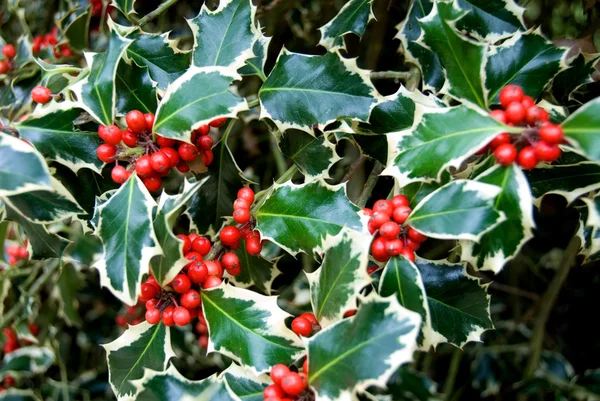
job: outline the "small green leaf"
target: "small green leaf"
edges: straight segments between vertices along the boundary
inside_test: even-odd
[[[83,3],[77,8],[70,13],[58,23],[64,33],[64,36],[68,41],[69,46],[74,49],[83,50],[89,47],[89,41],[90,23],[92,16],[91,9],[87,3]]]
[[[263,401],[264,398],[263,393],[265,388],[272,383],[269,377],[265,374],[257,376],[249,369],[241,367],[235,364],[231,364],[222,374],[232,392],[241,400],[246,401]]]
[[[555,76],[552,82],[552,94],[559,104],[566,104],[572,100],[574,92],[585,84],[593,82],[592,75],[595,70],[595,66],[600,56],[597,54],[580,53],[571,59],[565,69]]]
[[[263,238],[271,240],[291,254],[294,255],[301,251],[312,254],[321,249],[323,239],[327,234],[336,235],[345,227],[358,231],[364,231],[363,224],[358,214],[360,209],[349,201],[346,195],[344,186],[331,186],[322,181],[315,181],[300,185],[295,185],[290,181],[282,185],[277,185],[273,191],[256,212],[257,227]]]
[[[562,127],[567,138],[581,151],[591,160],[600,161],[600,146],[598,146],[598,137],[600,137],[600,97],[585,104],[563,122]]]
[[[137,0],[112,0],[111,4],[120,11],[127,16],[131,14],[137,14],[137,13],[134,8],[135,2]]]
[[[264,258],[260,255],[256,256],[251,256],[246,250],[245,240],[241,238],[239,247],[233,251],[239,258],[241,266],[241,272],[238,276],[230,277],[230,281],[240,288],[248,288],[254,286],[262,293],[267,295],[271,294],[271,286],[274,280],[280,273],[276,266],[277,260],[271,261]]]
[[[545,168],[538,168],[524,172],[530,184],[533,197],[537,200],[544,195],[551,193],[561,195],[570,203],[585,193],[591,192],[600,188],[600,165],[592,162],[583,162],[574,165],[552,166]]]
[[[353,33],[360,38],[362,37],[370,20],[375,19],[371,9],[373,0],[349,0],[334,18],[329,23],[318,29],[321,33],[321,39],[319,44],[329,50],[337,48],[345,48],[344,41],[344,36],[349,33]]]
[[[260,77],[263,82],[267,79],[265,71],[265,65],[267,58],[269,45],[271,41],[271,37],[267,37],[259,33],[259,36],[255,40],[252,50],[255,56],[246,60],[245,65],[238,70],[239,74],[244,76],[251,75],[256,75]]]
[[[410,207],[414,209],[425,197],[434,191],[440,188],[440,184],[434,182],[430,183],[418,182],[414,182],[405,186],[400,189],[400,194],[404,195],[408,198]],[[442,182],[445,184],[448,182]]]
[[[409,128],[413,125],[416,106],[411,93],[401,87],[394,95],[386,97],[384,101],[376,105],[371,112],[368,123],[359,123],[358,126],[361,131],[378,134],[385,134],[404,130]]]
[[[209,341],[208,352],[215,351],[225,355],[260,373],[269,371],[270,367],[277,363],[289,364],[301,356],[302,352],[300,340],[292,331],[287,328],[284,321],[289,315],[278,307],[276,297],[267,297],[248,290],[238,288],[225,284],[213,289],[201,291],[203,310],[209,329]]]
[[[28,346],[16,350],[10,353],[5,354],[0,369],[0,378],[7,376],[30,377],[37,374],[43,373],[54,363],[54,354],[50,349],[42,347]]]
[[[354,60],[342,58],[337,52],[330,52],[322,56],[311,56],[289,52],[284,49],[280,55],[275,67],[259,91],[261,107],[261,118],[267,117],[275,122],[282,133],[290,127],[312,133],[314,123],[322,127],[340,118],[345,117],[366,121],[372,108],[377,101],[374,88],[370,82],[367,72],[358,68]]]
[[[138,68],[135,64],[130,65],[123,61],[121,61],[117,70],[116,76],[117,96],[117,102],[116,106],[118,114],[125,115],[132,110],[138,110],[144,113],[154,113],[157,108],[157,98],[155,84],[151,79],[147,67]]]
[[[456,22],[456,26],[458,30],[467,32],[471,35],[479,39],[488,41],[492,43],[509,36],[523,28],[523,14],[524,8],[520,7],[514,0],[458,0],[457,5],[462,9],[469,12]]]
[[[341,159],[336,152],[335,145],[328,141],[325,135],[316,137],[304,132],[288,130],[283,136],[279,142],[279,146],[283,154],[294,161],[303,174],[309,179],[321,176],[324,178],[329,178],[329,170],[331,166]]]
[[[58,313],[66,322],[70,326],[82,327],[81,326],[83,322],[78,312],[78,302],[76,298],[77,291],[84,287],[85,282],[79,275],[79,274],[71,264],[68,264],[64,266],[63,265],[61,273],[57,281],[58,293],[56,299],[60,306]]]
[[[441,398],[437,391],[437,387],[435,383],[425,375],[409,367],[402,366],[398,369],[390,379],[387,384],[388,391],[392,396],[394,401],[439,401]]]

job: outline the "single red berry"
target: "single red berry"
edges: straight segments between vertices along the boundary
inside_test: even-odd
[[[208,272],[207,268],[205,264],[201,262],[194,262],[188,269],[188,276],[191,281],[197,284],[204,282],[208,276]]]
[[[242,271],[241,266],[236,266],[236,267],[228,269],[226,269],[228,274],[235,277],[236,276],[237,276],[242,273],[240,272]]]
[[[31,93],[31,97],[33,101],[37,103],[44,104],[48,103],[51,99],[52,92],[47,87],[41,86],[37,86],[32,89]]]
[[[233,213],[233,219],[239,224],[246,224],[249,220],[250,222],[251,216],[250,211],[247,209],[235,209]]]
[[[161,147],[173,147],[175,144],[176,143],[174,139],[170,138],[163,137],[159,135],[157,135],[157,139],[156,140],[157,144]]]
[[[154,124],[155,119],[155,115],[152,113],[145,113],[144,116],[146,124],[146,129],[151,132]]]
[[[154,298],[147,301],[146,301],[145,305],[146,309],[150,309],[155,308],[158,303],[158,300]]]
[[[35,54],[40,52],[43,43],[43,39],[40,35],[36,35],[33,40],[32,45],[32,52]]]
[[[420,233],[411,227],[409,227],[408,236],[412,240],[421,243],[419,242],[423,242],[429,238]]]
[[[154,170],[152,167],[151,159],[149,155],[144,155],[142,156],[136,160],[135,165],[135,170],[138,175],[138,176],[143,177],[141,178],[150,176],[154,174]]]
[[[248,201],[251,205],[254,201],[254,192],[251,188],[247,187],[244,187],[237,191],[237,198],[240,199],[244,199]]]
[[[305,318],[301,317],[296,317],[292,322],[291,327],[293,332],[298,335],[306,337],[312,334],[313,328],[311,322]]]
[[[155,308],[151,308],[146,311],[145,316],[147,322],[153,325],[158,323],[161,319],[161,315],[160,310],[159,310]]]
[[[400,227],[397,223],[390,221],[389,221],[385,223],[379,228],[379,232],[382,237],[386,239],[392,239],[396,237],[400,234]]]
[[[508,144],[503,144],[497,147],[495,151],[494,150],[494,155],[496,160],[500,165],[507,166],[513,163],[517,156],[517,151],[514,145],[507,143]]]
[[[221,117],[223,118],[218,118],[211,121],[209,124],[212,127],[218,128],[222,126],[226,123],[227,119],[226,117]]]
[[[521,99],[521,103],[525,109],[527,111],[529,108],[534,107],[535,103],[534,99],[529,96],[524,96],[522,100]]]
[[[508,123],[507,122],[507,119],[504,111],[502,110],[494,110],[490,112],[490,116],[496,120],[504,124]]]
[[[160,190],[162,184],[162,180],[161,177],[157,176],[152,176],[148,177],[142,178],[142,182],[148,190],[148,191],[153,192]]]
[[[385,249],[387,253],[388,256],[395,256],[399,255],[403,248],[404,247],[402,242],[399,238],[396,238],[385,241]]]
[[[234,210],[242,209],[246,209],[249,210],[251,206],[251,202],[248,201],[248,200],[241,198],[239,198],[234,201],[233,206]]]
[[[144,282],[146,283],[154,286],[157,290],[158,292],[161,288],[161,286],[160,285],[152,275]],[[151,271],[150,274],[152,274]]]
[[[306,358],[303,363],[302,368],[303,372],[308,376],[308,358]]]
[[[125,326],[127,323],[127,321],[124,315],[117,315],[115,319],[115,323],[119,326]]]
[[[503,108],[507,109],[507,108],[511,103],[516,102],[520,103],[523,99],[524,94],[522,89],[519,86],[510,84],[506,86],[500,91],[499,98],[501,104]]]
[[[141,286],[141,291],[139,296],[139,300],[143,302],[145,302],[156,297],[158,295],[158,291],[156,287],[154,285],[147,283],[143,283]]]
[[[214,155],[212,151],[213,150],[202,151],[202,160],[205,166],[209,166],[212,162],[214,159]]]
[[[3,46],[2,50],[2,54],[8,59],[13,59],[16,55],[16,51],[15,47],[11,44],[6,44],[8,45]]]
[[[313,313],[307,312],[305,312],[298,316],[306,319],[314,325],[319,325],[319,323],[316,317]]]
[[[180,157],[178,151],[170,147],[164,147],[159,151],[164,154],[165,154],[168,159],[169,163],[169,168],[171,168],[176,167],[180,160]]]
[[[296,396],[306,389],[306,382],[301,376],[301,375],[295,372],[291,372],[285,376],[281,382],[281,387],[288,395],[292,396]]]
[[[507,133],[501,133],[497,135],[496,135],[490,143],[489,146],[492,150],[496,149],[499,145],[506,144],[510,143],[510,135]]]
[[[400,255],[401,255],[405,258],[413,262],[415,262],[415,255],[413,250],[407,247],[406,247],[401,250]]]
[[[128,147],[132,148],[137,146],[138,138],[138,136],[129,129],[121,132],[121,139]]]
[[[395,208],[393,214],[393,219],[396,223],[401,224],[402,224],[407,220],[413,210],[410,207],[406,206],[400,206],[402,207]]]
[[[204,282],[202,284],[202,288],[204,289],[208,289],[217,287],[222,284],[222,279],[218,277],[214,276],[208,276]]]
[[[203,261],[203,258],[201,254],[197,252],[192,251],[192,252],[185,253],[184,257],[188,260],[191,261],[185,266],[190,266],[194,263]],[[193,241],[191,233],[188,237],[189,237],[192,243],[192,247],[194,240],[198,237],[194,237]]]
[[[11,70],[10,66],[10,62],[6,60],[2,60],[1,62],[0,60],[0,75],[5,74]],[[33,95],[32,93],[32,97],[33,99]]]
[[[108,125],[110,126],[106,126],[101,137],[105,142],[111,145],[116,145],[120,143],[122,138],[122,134],[120,129],[117,126],[113,125]]]
[[[526,110],[525,122],[529,125],[535,125],[538,121],[542,121],[540,119],[543,115],[543,109],[540,108],[536,106],[532,106]]]
[[[274,365],[271,369],[270,376],[272,380],[276,385],[280,385],[282,379],[290,373],[290,369],[286,365],[282,364],[276,364],[278,365]]]
[[[186,253],[190,252],[191,248],[192,245],[190,240],[189,237],[183,234],[180,234],[176,236],[183,241],[183,254],[188,254]]]
[[[528,170],[533,169],[537,165],[538,161],[535,150],[533,146],[529,146],[522,148],[518,155],[518,163],[523,169]]]
[[[226,226],[221,230],[220,234],[220,238],[221,242],[225,245],[231,245],[240,240],[241,234],[238,228],[234,226]]]
[[[207,269],[208,276],[213,276],[221,278],[223,275],[223,269],[220,263],[219,262],[210,260],[212,261],[205,261],[204,263]]]
[[[161,319],[163,323],[167,326],[172,326],[175,324],[173,314],[175,307],[172,305],[170,305],[164,309],[162,313]]]
[[[549,123],[545,123],[539,130],[540,139],[550,145],[554,144],[558,144],[562,142],[564,135],[563,130],[560,125],[556,125]]]
[[[280,398],[280,399],[286,396],[286,394],[280,386],[276,384],[272,384],[268,386],[263,390],[263,397],[264,399],[275,398]]]
[[[367,267],[367,272],[369,275],[374,273],[375,272],[379,269],[379,266],[375,264],[374,264]]]
[[[208,345],[209,339],[208,335],[203,335],[198,338],[198,342],[201,348],[202,348],[206,349]]]
[[[211,246],[210,241],[206,238],[201,236],[197,236],[192,243],[192,249],[193,251],[198,253],[203,256],[205,256],[210,252]]]
[[[8,328],[4,328],[3,331],[3,335],[6,337],[7,341],[16,342],[17,342],[17,337],[15,333],[12,329]]]
[[[175,278],[173,280],[171,284],[174,290],[179,293],[182,294],[188,292],[191,288],[191,282],[187,275],[183,274],[177,274]]]
[[[34,323],[29,323],[28,326],[28,328],[31,334],[35,336],[37,336],[38,335],[40,330],[39,326]]]
[[[377,261],[382,262],[389,260],[389,255],[387,251],[387,245],[386,241],[383,237],[379,237],[375,239],[371,245],[371,254]]]
[[[133,110],[126,114],[126,121],[128,128],[138,135],[146,131],[146,122],[144,114],[138,110]]]
[[[20,259],[26,259],[29,257],[29,253],[26,246],[21,246],[23,247],[19,247],[19,251],[18,256]]]
[[[150,163],[153,170],[157,172],[162,173],[169,170],[170,166],[170,161],[166,154],[160,151],[153,153],[150,157]]]
[[[97,157],[102,161],[106,163],[108,163],[112,162],[116,154],[116,149],[114,145],[105,144],[101,144],[97,149]]]
[[[374,211],[374,212],[369,221],[373,226],[375,229],[379,229],[385,223],[390,221],[390,217],[387,213],[380,211]]]
[[[187,161],[192,161],[196,159],[198,155],[198,151],[196,147],[194,145],[186,143],[182,143],[179,148],[178,152],[182,160]]]
[[[252,256],[256,256],[260,254],[262,250],[262,243],[259,236],[257,235],[250,235],[246,240],[246,250],[248,254]]]
[[[213,139],[209,136],[202,136],[198,139],[197,143],[197,147],[205,151],[211,150],[214,144],[214,143]]]
[[[119,165],[115,165],[112,170],[111,173],[111,177],[114,182],[120,184],[124,184],[122,183],[126,182],[129,177],[128,171],[124,167]]]
[[[391,217],[393,213],[394,208],[391,203],[391,202],[384,199],[377,200],[374,204],[372,209],[374,213],[379,212],[383,213]]]
[[[505,111],[507,119],[509,123],[518,124],[524,121],[526,110],[521,103],[514,102],[509,104]]]
[[[210,132],[210,127],[208,124],[200,126],[200,127],[194,131],[199,135],[201,136],[208,135]]]
[[[363,208],[362,210],[365,215],[366,216],[370,216],[368,217],[372,216],[373,212],[372,209],[368,208],[364,207],[366,208]]]
[[[227,252],[222,256],[221,261],[225,269],[230,269],[239,266],[240,262],[239,259],[236,254],[235,254],[231,252]]]
[[[173,319],[175,323],[179,326],[185,326],[190,323],[191,319],[191,315],[189,311],[189,310],[184,307],[180,306],[179,306],[174,309],[173,314]]]
[[[409,199],[404,195],[396,195],[390,200],[391,206],[392,204],[393,209],[395,209],[401,206],[409,206],[410,204]],[[393,211],[392,214],[393,216]]]
[[[185,174],[186,173],[190,170],[189,166],[183,161],[180,161],[176,166],[177,170],[180,172]]]
[[[412,249],[414,251],[418,250],[420,247],[420,242],[415,241],[409,238],[408,237],[405,241],[405,247]]]
[[[534,146],[536,158],[541,161],[552,162],[559,158],[561,154],[561,151],[558,145],[553,144],[549,144],[544,141],[538,141]]]

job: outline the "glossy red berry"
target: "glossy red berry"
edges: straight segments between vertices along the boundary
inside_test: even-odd
[[[401,224],[402,224],[407,220],[413,210],[410,207],[406,206],[400,206],[402,207],[395,208],[393,214],[393,219],[396,223]]]
[[[254,201],[255,195],[253,190],[248,187],[244,187],[237,191],[237,198],[240,199],[244,199],[248,201],[251,205]]]
[[[178,151],[170,147],[165,147],[160,150],[161,153],[165,154],[169,162],[169,168],[171,168],[176,167],[180,160],[180,157]]]
[[[392,239],[396,237],[400,234],[400,227],[397,223],[390,221],[389,221],[385,223],[379,228],[379,232],[382,237],[386,239]]]
[[[262,250],[262,243],[260,237],[257,235],[250,235],[246,240],[246,250],[248,254],[252,256],[256,256],[260,254]]]
[[[490,112],[490,116],[496,120],[504,124],[505,124],[508,122],[504,111],[502,110],[494,110]]]
[[[414,250],[411,249],[407,247],[406,247],[401,250],[400,255],[401,255],[405,258],[413,262],[415,261],[415,257]]]
[[[189,252],[184,255],[186,259],[190,261],[186,266],[190,266],[194,263],[203,261],[203,258],[201,254],[197,252],[191,251],[193,252]],[[191,234],[188,236],[191,241],[193,246],[193,244],[194,240],[199,237],[194,237],[192,240],[192,234]]]
[[[384,199],[377,200],[374,204],[372,209],[374,213],[379,212],[386,214],[389,217],[391,217],[393,213],[394,208],[390,202]]]
[[[407,208],[410,204],[409,199],[404,195],[396,195],[390,200],[391,206],[395,209],[402,206],[407,206]]]
[[[308,376],[308,358],[306,358],[303,363],[302,368],[303,372]]]
[[[238,256],[231,252],[227,252],[222,256],[221,261],[222,263],[224,268],[228,270],[236,267],[239,266],[240,262]]]
[[[211,127],[215,127],[218,128],[222,126],[226,123],[227,119],[226,117],[221,117],[223,118],[218,118],[211,121],[209,124]]]
[[[492,150],[496,149],[497,147],[501,145],[510,143],[510,135],[507,133],[501,133],[497,135],[496,135],[490,143],[489,145]]]
[[[161,177],[157,176],[152,176],[148,177],[142,178],[142,182],[148,190],[148,191],[153,192],[160,190],[162,184],[162,180]]]
[[[395,239],[386,240],[385,243],[385,249],[388,256],[395,256],[399,255],[403,248],[404,247],[402,242],[403,241],[398,238],[393,238]]]
[[[271,369],[270,376],[272,380],[276,385],[280,385],[280,384],[284,377],[288,375],[290,373],[290,369],[286,365],[282,364],[276,364],[278,365],[274,365]]]
[[[547,113],[542,109],[536,106],[532,106],[526,110],[525,122],[529,125],[534,125],[538,122],[544,121],[546,120],[542,120]]]
[[[301,376],[301,375],[295,372],[291,372],[285,376],[281,382],[281,387],[288,395],[292,396],[296,396],[306,389],[306,384],[305,380]]]
[[[13,44],[8,44],[2,47],[2,53],[8,60],[13,59],[16,55],[16,50]]]
[[[155,119],[155,115],[152,113],[145,113],[144,116],[146,124],[146,128],[148,131],[152,131]]]
[[[157,135],[156,140],[157,144],[161,147],[173,147],[175,144],[176,143],[174,139],[163,137],[159,135]]]
[[[31,93],[31,97],[33,101],[37,103],[44,104],[48,103],[51,99],[52,92],[47,87],[41,86],[37,86],[32,89]]]
[[[113,125],[110,125],[105,127],[103,140],[107,143],[111,145],[116,145],[120,143],[122,138],[122,134],[121,131],[117,126]]]
[[[214,144],[214,143],[213,139],[209,136],[202,136],[198,139],[197,143],[197,147],[205,151],[211,150]]]
[[[161,319],[163,323],[167,326],[172,326],[175,324],[173,316],[173,314],[175,307],[172,305],[170,305],[164,309],[162,313]]]
[[[409,238],[408,237],[405,241],[405,247],[412,249],[414,251],[418,250],[420,247],[420,242],[415,241]]]
[[[503,108],[507,109],[510,104],[514,102],[519,103],[523,100],[524,94],[523,90],[519,86],[515,85],[507,85],[500,91],[499,98],[501,104]]]
[[[115,165],[117,166],[114,166],[111,172],[111,177],[114,182],[120,184],[122,184],[127,181],[131,173],[126,170],[125,167],[119,165]]]
[[[221,230],[220,235],[220,239],[223,244],[229,246],[240,240],[241,234],[238,228],[234,226],[226,226]]]
[[[517,151],[514,145],[509,143],[498,146],[494,152],[495,160],[501,165],[506,166],[512,164],[515,160],[517,156]]]
[[[563,129],[559,125],[555,125],[550,123],[545,123],[539,130],[539,134],[542,141],[546,142],[548,144],[558,144],[562,142],[564,135]]]
[[[170,167],[170,161],[165,153],[159,151],[154,153],[150,157],[150,163],[153,170],[157,172],[162,173],[168,171]]]
[[[426,236],[420,233],[411,227],[410,226],[408,233],[408,237],[412,240],[419,243],[424,241],[428,238]]]
[[[191,282],[187,275],[183,274],[177,274],[175,278],[173,280],[171,284],[174,290],[177,292],[182,294],[188,292],[191,288]]]
[[[241,224],[246,224],[249,220],[250,222],[251,216],[250,211],[247,209],[238,209],[233,211],[233,218],[236,223]]]
[[[509,104],[505,112],[507,119],[509,123],[518,124],[522,123],[525,118],[526,109],[524,107],[521,103],[514,102]]]
[[[541,161],[552,162],[559,158],[561,154],[561,151],[558,145],[549,144],[544,141],[539,141],[534,146],[536,158]]]
[[[137,145],[138,140],[138,136],[129,129],[121,132],[121,139],[125,145],[126,145],[131,148],[136,147]]]
[[[187,173],[190,169],[188,165],[183,161],[180,161],[176,166],[177,170],[182,173]]]
[[[193,240],[192,243],[192,249],[193,251],[198,253],[203,256],[207,255],[210,251],[211,247],[211,243],[210,242],[207,238],[200,236]]]
[[[528,170],[533,169],[537,165],[538,161],[535,150],[533,146],[529,146],[522,148],[518,155],[518,163],[523,169]]]
[[[112,162],[116,154],[116,149],[114,145],[105,144],[101,144],[97,149],[97,157],[102,161],[106,163],[108,163]]]
[[[202,151],[202,160],[205,166],[209,166],[213,161],[214,159],[214,155],[212,151],[213,150]]]
[[[1,60],[3,61],[0,61],[0,75],[5,74],[11,70],[9,61],[5,60]],[[33,99],[33,94],[32,97]]]
[[[191,319],[191,315],[189,311],[189,310],[184,307],[180,306],[179,306],[174,309],[173,314],[173,322],[179,326],[185,326],[190,323]]]
[[[194,262],[188,269],[187,273],[190,280],[195,283],[199,284],[204,282],[208,276],[208,272],[207,268],[205,264],[201,262]]]
[[[155,308],[158,303],[158,300],[154,298],[147,301],[146,301],[145,305],[146,309],[150,309]]]
[[[141,289],[140,293],[139,298],[142,302],[145,302],[156,297],[158,294],[158,289],[153,285],[148,283],[144,283],[141,285]]]
[[[305,312],[298,316],[306,319],[314,325],[319,325],[319,323],[316,317],[313,313],[307,312]]]
[[[382,262],[389,260],[389,255],[387,251],[387,243],[384,237],[377,237],[371,245],[371,254],[377,261]]]
[[[263,395],[264,399],[274,398],[278,398],[280,399],[286,396],[286,394],[281,387],[277,384],[273,384],[268,386],[263,390]]]
[[[149,155],[144,155],[142,156],[136,160],[135,165],[135,170],[138,175],[138,176],[143,177],[141,178],[150,176],[154,174],[154,170],[152,167],[151,159]]]
[[[375,211],[371,217],[369,221],[370,224],[372,224],[373,228],[378,229],[385,223],[390,221],[390,217],[387,213],[380,211]]]
[[[117,315],[115,319],[115,323],[119,326],[125,326],[127,323],[127,321],[124,315]],[[7,353],[6,350],[5,353]]]
[[[528,96],[523,96],[523,98],[521,101],[521,103],[525,109],[527,111],[529,108],[534,107],[535,103],[534,99]]]
[[[198,134],[196,135],[204,136],[209,134],[210,132],[210,127],[207,123],[207,125],[203,125],[201,126],[197,129],[194,131]]]
[[[292,322],[291,327],[293,332],[298,335],[306,337],[312,334],[313,328],[311,322],[305,318],[301,317],[296,317]]]
[[[217,287],[222,284],[222,279],[218,277],[214,276],[208,276],[204,282],[202,284],[202,288],[204,289],[208,289]]]
[[[184,254],[188,253],[191,249],[191,247],[192,245],[190,240],[189,237],[183,234],[180,234],[176,236],[183,241],[183,254]]]
[[[251,202],[248,201],[248,200],[241,198],[239,198],[234,201],[233,206],[234,210],[242,209],[246,209],[249,210],[251,206]]]
[[[156,281],[154,277],[151,275],[146,281],[145,283],[153,285],[157,290],[158,292],[161,288],[160,284]],[[151,271],[150,273],[152,274]]]
[[[212,276],[221,278],[223,275],[223,271],[222,266],[218,262],[210,260],[211,261],[205,261],[204,263],[207,269],[208,276]]]
[[[126,114],[126,121],[128,128],[132,130],[136,134],[140,134],[146,131],[147,127],[146,126],[146,120],[144,114],[137,110],[133,110]]]
[[[147,322],[151,324],[156,324],[160,321],[161,317],[161,315],[160,310],[159,310],[155,308],[151,308],[146,311],[145,316]]]
[[[194,145],[186,143],[182,143],[179,148],[178,152],[182,160],[187,161],[192,161],[196,159],[198,155],[198,151],[196,147]]]

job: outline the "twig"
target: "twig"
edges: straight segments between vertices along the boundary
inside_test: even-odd
[[[451,360],[448,375],[444,387],[443,391],[446,400],[450,400],[452,393],[454,389],[454,386],[460,365],[461,357],[462,359],[463,352],[460,348],[456,348],[453,353],[452,359]]]
[[[370,73],[370,78],[374,80],[383,79],[396,79],[406,81],[412,77],[411,71],[374,71]]]
[[[361,165],[366,161],[366,156],[362,155],[350,166],[350,167],[346,174],[342,178],[341,182],[345,182],[350,180],[350,179]]]
[[[271,152],[275,160],[278,175],[282,175],[286,172],[287,168],[287,164],[285,158],[278,145],[277,140],[273,132],[271,132],[269,136]]]
[[[149,13],[139,21],[138,26],[141,27],[145,25],[151,21],[159,16],[176,3],[179,1],[177,0],[168,0],[163,3],[156,9],[153,11]]]
[[[490,285],[492,288],[503,292],[522,297],[535,301],[540,300],[540,295],[514,287],[510,286],[494,281]]]
[[[383,171],[384,167],[380,162],[376,161],[374,166],[367,180],[359,197],[356,202],[357,206],[363,208],[366,204],[371,195],[372,191],[376,184],[379,178],[379,174]]]
[[[248,107],[251,109],[258,106],[260,103],[259,99],[257,98],[252,100],[251,100],[246,103],[248,103]]]

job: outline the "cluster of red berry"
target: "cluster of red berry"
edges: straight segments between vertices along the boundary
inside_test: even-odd
[[[239,224],[244,224],[248,223],[251,219],[251,214],[250,210],[252,205],[254,201],[254,192],[250,188],[244,187],[238,191],[238,196],[233,205],[234,210],[233,213],[233,219]]]
[[[7,60],[0,60],[0,75],[5,74],[13,70],[13,66],[12,61],[16,56],[16,51],[15,47],[11,44],[7,44],[2,47],[2,54]]]
[[[73,55],[73,51],[67,43],[63,43],[58,46],[58,40],[57,35],[58,31],[58,27],[55,26],[49,34],[43,35],[37,35],[33,38],[32,47],[32,52],[35,54],[39,53],[42,49],[47,48],[53,48],[53,53],[56,58],[66,57],[70,57]]]
[[[234,208],[233,217],[236,222],[242,225],[239,229],[237,226],[224,226],[220,233],[220,239],[222,243],[230,249],[238,249],[241,237],[245,240],[246,250],[250,255],[255,256],[259,254],[262,250],[262,241],[260,237],[260,233],[254,229],[255,223],[250,214],[250,208],[254,200],[254,192],[249,187],[244,187],[239,190],[237,194],[237,198],[234,202],[233,206]]]
[[[208,332],[208,327],[205,319],[202,313],[198,313],[198,321],[195,326],[195,330],[198,335],[198,342],[200,347],[206,349],[208,346],[209,337]]]
[[[124,313],[116,315],[115,321],[117,325],[123,327],[127,324],[136,325],[143,321],[143,317],[144,311],[141,307],[145,304],[142,302],[138,302],[138,304],[134,306],[127,306]]]
[[[552,162],[559,158],[562,152],[558,145],[564,141],[564,134],[560,125],[556,125],[549,122],[549,116],[547,111],[537,106],[532,98],[525,95],[522,89],[515,85],[508,85],[501,90],[499,97],[502,109],[492,110],[490,115],[498,121],[511,126],[522,126],[527,128],[523,134],[499,133],[488,146],[477,153],[483,153],[489,148],[494,154],[496,161],[500,164],[506,166],[516,161],[522,168],[527,170],[535,168],[539,162]]]
[[[273,384],[266,387],[263,392],[264,401],[290,401],[299,400],[306,392],[310,391],[308,387],[308,359],[305,359],[302,366],[302,372],[298,373],[296,367],[292,366],[293,370],[283,364],[274,365],[271,370],[270,374]]]
[[[308,313],[303,313],[299,316],[293,319],[291,326],[292,331],[296,334],[300,336],[306,337],[310,336],[321,329],[321,327],[317,319],[314,314],[306,312]]]
[[[382,262],[386,262],[393,256],[401,255],[414,262],[415,258],[414,252],[419,249],[421,243],[427,239],[427,237],[405,224],[412,211],[409,205],[409,201],[407,197],[403,195],[396,195],[390,200],[381,199],[375,202],[372,209],[366,208],[363,209],[364,213],[370,217],[368,225],[369,232],[374,235],[375,239],[371,246],[371,253],[375,260]]]
[[[27,248],[27,239],[25,245],[21,246],[17,245],[8,245],[6,248],[6,253],[8,257],[7,260],[8,264],[12,266],[16,265],[19,261],[28,259],[29,255]]]

